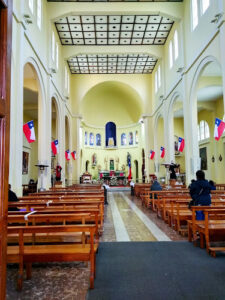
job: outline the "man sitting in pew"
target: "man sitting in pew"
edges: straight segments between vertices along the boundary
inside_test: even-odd
[[[209,206],[211,203],[211,194],[212,187],[209,183],[208,180],[205,179],[205,174],[202,170],[198,170],[196,173],[196,176],[197,180],[193,182],[190,186],[190,194],[192,198],[192,200],[189,206],[194,206],[192,205],[199,206]],[[203,211],[196,211],[196,219],[199,220],[204,220],[204,215]]]

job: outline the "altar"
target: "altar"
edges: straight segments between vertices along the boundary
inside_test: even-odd
[[[115,171],[111,170],[109,171],[100,171],[99,174],[99,178],[101,182],[111,186],[125,186],[127,184],[127,180],[124,171]]]

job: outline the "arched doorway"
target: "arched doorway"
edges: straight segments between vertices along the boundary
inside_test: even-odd
[[[197,162],[194,164],[195,170],[200,169],[204,171],[207,179],[211,179],[219,183],[224,181],[225,166],[224,161],[225,149],[224,144],[225,140],[223,135],[218,142],[214,139],[215,118],[222,120],[224,116],[224,107],[223,90],[221,66],[219,64],[214,58],[207,58],[205,63],[204,60],[198,70],[196,75],[194,88],[192,94],[193,96],[191,100],[192,116],[192,126],[193,136],[192,140],[193,146],[193,156]]]
[[[139,178],[138,165],[138,161],[136,160],[134,160],[135,170],[135,180],[137,184],[139,182]]]

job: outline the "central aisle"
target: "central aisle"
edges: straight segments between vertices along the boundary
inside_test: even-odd
[[[150,219],[130,198],[128,192],[113,192],[109,191],[108,194],[108,205],[105,210],[105,214],[104,231],[102,241],[125,241],[123,242],[132,241],[170,241],[170,238],[153,222]]]

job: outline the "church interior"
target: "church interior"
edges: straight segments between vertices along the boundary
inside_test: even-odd
[[[225,100],[225,0],[0,0],[1,43],[0,58],[0,94],[6,105],[0,104],[0,161],[2,178],[0,182],[0,222],[2,229],[0,240],[1,299],[80,299],[119,299],[224,299],[225,221]],[[198,170],[204,171],[206,181],[212,181],[213,188],[209,190],[210,204],[189,204],[192,198],[191,189]],[[9,200],[8,183],[18,200]],[[204,188],[197,192],[197,198],[206,192]],[[152,189],[156,181],[161,189]],[[203,212],[203,218],[198,220],[199,212]]]

